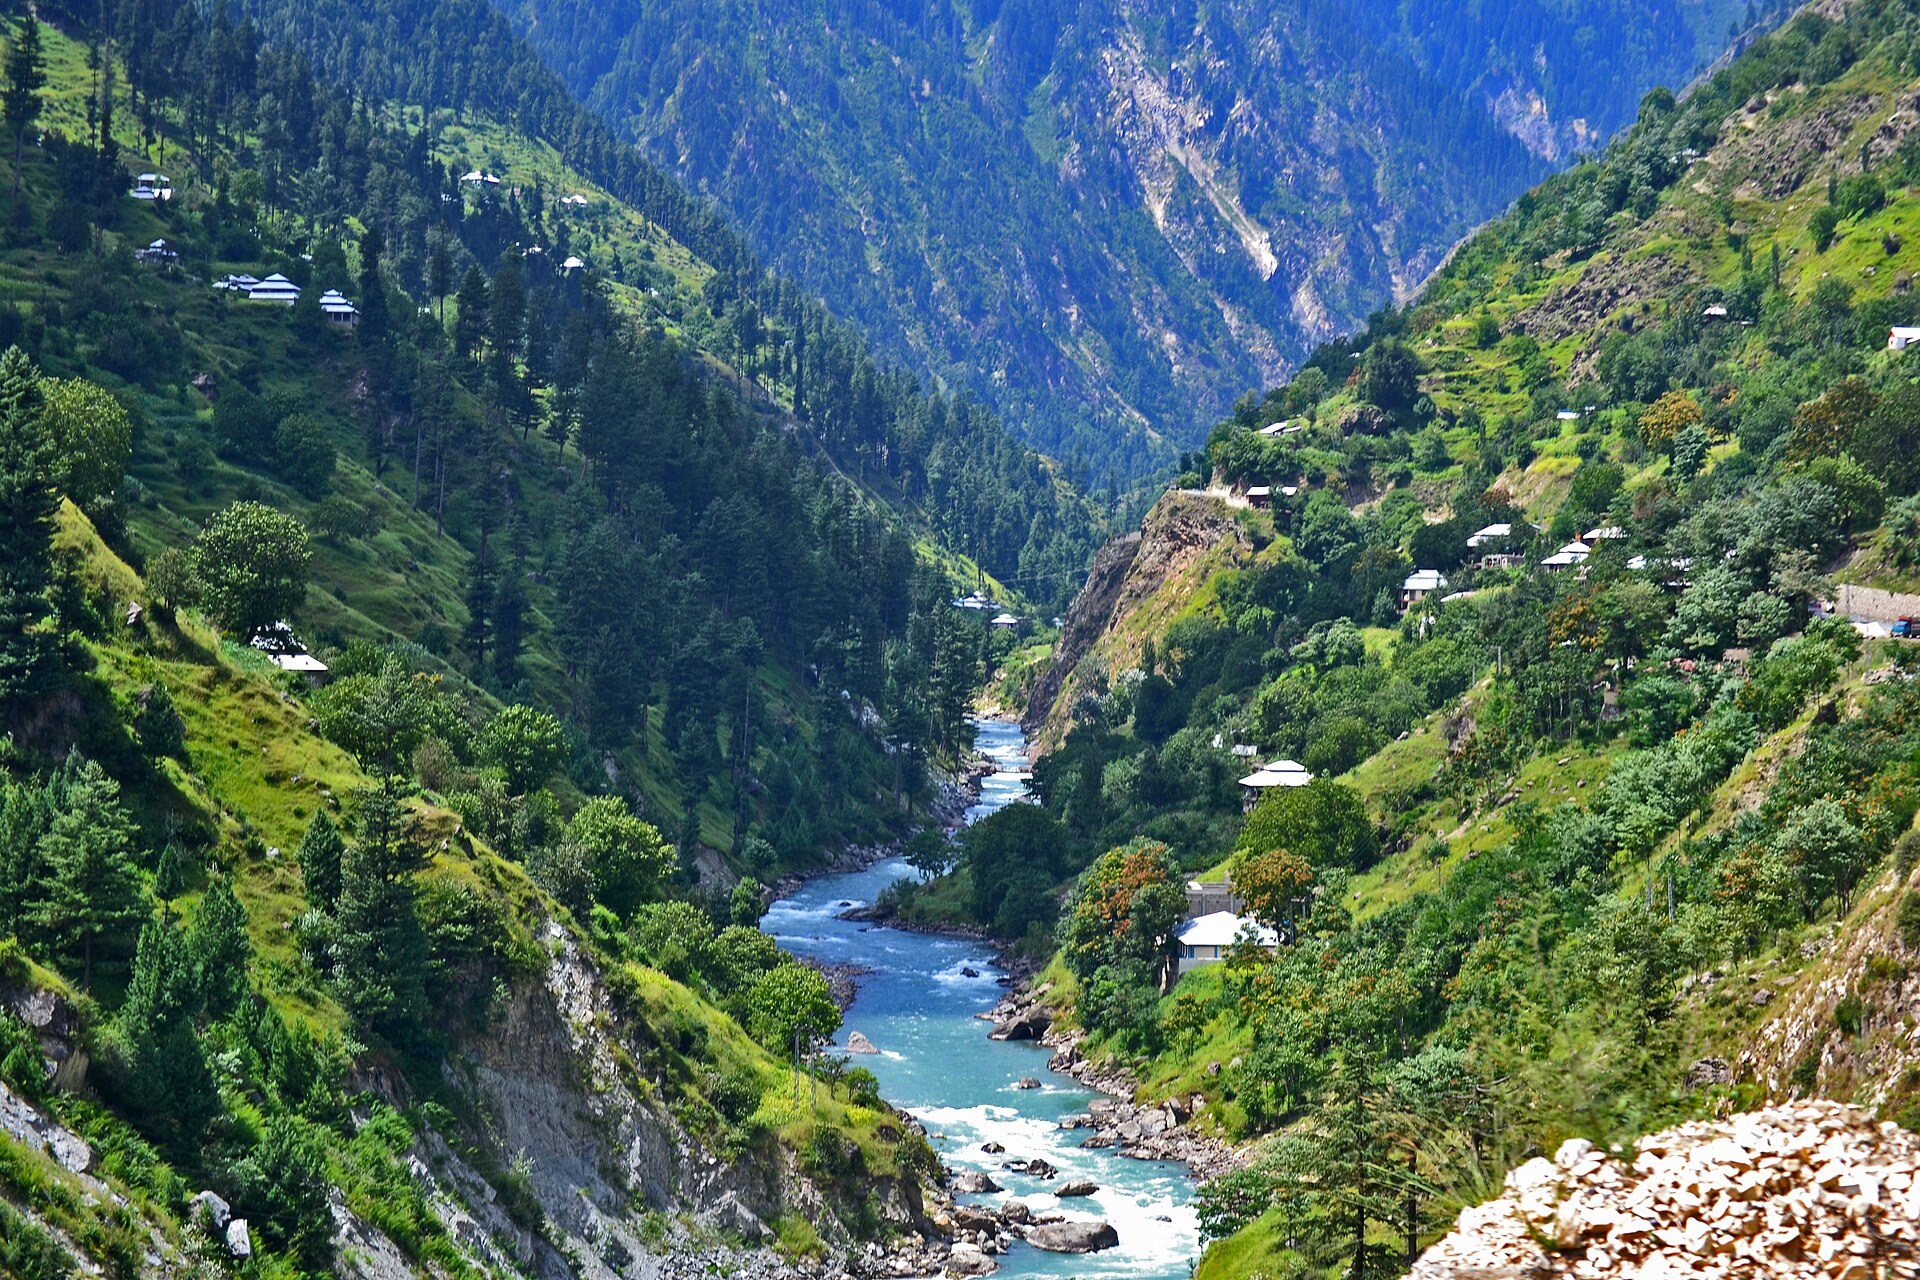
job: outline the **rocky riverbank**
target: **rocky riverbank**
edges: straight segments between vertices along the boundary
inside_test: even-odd
[[[1234,1168],[1239,1160],[1234,1147],[1218,1137],[1195,1130],[1192,1122],[1205,1111],[1206,1102],[1201,1096],[1146,1105],[1134,1102],[1139,1084],[1126,1070],[1092,1061],[1080,1052],[1081,1033],[1055,1027],[1052,1012],[1045,999],[1052,986],[1045,984],[1012,992],[984,1017],[993,1024],[988,1036],[1004,1040],[1034,1040],[1055,1050],[1047,1066],[1106,1096],[1091,1103],[1086,1113],[1064,1119],[1061,1127],[1090,1131],[1079,1145],[1089,1148],[1109,1148],[1132,1159],[1185,1161],[1194,1177],[1204,1181]]]

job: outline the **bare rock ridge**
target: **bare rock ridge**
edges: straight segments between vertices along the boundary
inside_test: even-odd
[[[1616,1159],[1582,1139],[1569,1140],[1552,1159],[1536,1158],[1510,1172],[1500,1198],[1462,1212],[1456,1230],[1426,1251],[1411,1272],[1415,1280],[1625,1276],[1821,1277],[1860,1280],[1920,1275],[1920,1137],[1890,1122],[1876,1123],[1866,1110],[1824,1100],[1772,1107],[1714,1122],[1692,1122],[1640,1139],[1632,1160]]]

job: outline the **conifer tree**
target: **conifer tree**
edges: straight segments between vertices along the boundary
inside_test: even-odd
[[[17,346],[0,356],[0,706],[21,700],[43,689],[52,669],[55,640],[44,625],[52,613],[48,592],[53,573],[52,540],[57,502],[54,447],[42,414],[38,373],[29,359]]]
[[[338,827],[324,811],[316,814],[304,834],[297,852],[297,858],[305,883],[308,902],[316,909],[330,913],[335,909],[340,895],[342,867],[346,846]]]
[[[418,1024],[425,1011],[423,979],[428,957],[425,939],[416,914],[415,872],[426,865],[427,854],[395,784],[389,783],[359,791],[359,838],[348,847],[343,863],[338,907],[335,978],[342,1004],[363,1026],[387,1034]]]
[[[164,848],[156,865],[153,884],[153,894],[160,902],[167,917],[171,918],[171,903],[186,890],[186,880],[182,857],[176,845],[170,841]]]
[[[207,1013],[216,1018],[224,1018],[236,1010],[247,995],[247,967],[252,952],[246,929],[246,914],[225,877],[215,880],[199,903],[187,938]]]
[[[137,926],[151,911],[132,860],[133,827],[119,799],[120,786],[89,759],[78,766],[50,826],[36,846],[45,881],[37,887],[28,914],[40,939],[64,962],[78,962],[82,987],[91,987],[95,962],[126,951]]]
[[[25,134],[37,120],[42,108],[39,93],[45,82],[43,49],[37,20],[30,11],[18,19],[14,38],[7,47],[5,91],[0,94],[0,111],[16,139],[16,153],[14,161],[12,195],[18,199]]]
[[[216,1093],[192,1022],[201,1005],[188,940],[173,922],[152,920],[142,929],[127,996],[115,1024],[121,1056],[109,1074],[113,1089],[128,1101],[141,1128],[167,1145],[179,1148],[198,1136],[217,1107]]]

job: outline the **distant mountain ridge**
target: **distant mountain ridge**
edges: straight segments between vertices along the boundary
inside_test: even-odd
[[[984,401],[1087,478],[1136,475],[1196,438],[1244,386],[1274,383],[1315,346],[1413,290],[1456,240],[1565,158],[1627,124],[1647,88],[1683,81],[1757,14],[1737,0],[1508,0],[1427,8],[1387,0],[1141,4],[1131,0],[891,4],[876,0],[692,3],[687,0],[495,0],[575,92],[740,221],[756,248],[921,370]]]

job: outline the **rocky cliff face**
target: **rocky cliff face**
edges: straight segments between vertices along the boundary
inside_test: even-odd
[[[1077,699],[1084,693],[1103,693],[1115,677],[1138,664],[1145,641],[1158,641],[1174,618],[1193,607],[1213,572],[1247,562],[1272,536],[1266,518],[1219,494],[1175,490],[1163,497],[1145,517],[1140,531],[1109,543],[1098,555],[1088,581],[1068,612],[1060,643],[1046,672],[1036,683],[1023,720],[1038,755],[1059,744],[1075,720]]]

